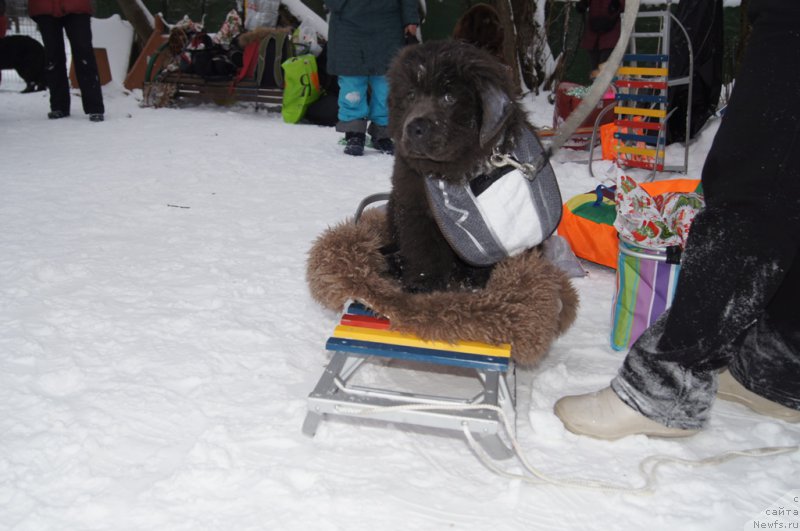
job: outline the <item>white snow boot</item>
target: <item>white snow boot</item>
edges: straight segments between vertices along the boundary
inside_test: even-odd
[[[669,428],[644,416],[624,403],[609,386],[597,392],[582,395],[562,397],[555,405],[554,411],[568,430],[576,434],[585,435],[599,439],[614,440],[630,435],[640,434],[659,437],[683,437],[692,435],[700,431],[692,429]]]
[[[724,400],[737,402],[746,406],[755,412],[760,414],[793,423],[800,422],[800,411],[785,406],[767,399],[747,389],[734,378],[728,370],[719,375],[717,396]]]

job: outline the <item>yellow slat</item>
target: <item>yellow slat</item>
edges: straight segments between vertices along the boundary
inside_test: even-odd
[[[644,116],[662,118],[666,117],[666,110],[660,109],[647,109],[643,108],[627,107],[618,106],[613,109],[616,114]]]
[[[424,341],[413,335],[391,331],[344,325],[338,325],[334,330],[332,337],[381,343],[393,345],[415,347],[479,355],[510,358],[511,347],[509,344],[491,345],[484,343],[469,341],[462,341],[452,344],[441,341]]]
[[[662,150],[658,152],[656,149],[646,148],[632,147],[622,145],[624,146],[619,146],[619,152],[628,154],[641,155],[651,157],[655,157],[657,156],[663,159],[666,153]]]
[[[668,68],[646,67],[620,67],[617,72],[618,75],[623,76],[653,76],[664,77],[668,75]]]

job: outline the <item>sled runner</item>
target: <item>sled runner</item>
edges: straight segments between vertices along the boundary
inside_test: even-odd
[[[348,307],[325,346],[333,355],[322,376],[308,398],[308,411],[302,429],[303,433],[313,437],[319,424],[325,417],[334,415],[375,419],[388,422],[442,429],[461,433],[467,428],[489,455],[498,459],[511,457],[512,452],[498,435],[503,428],[497,411],[474,407],[482,405],[502,408],[508,418],[515,418],[514,385],[509,386],[509,375],[513,383],[514,366],[511,356],[511,346],[507,344],[495,345],[466,341],[451,343],[439,341],[424,341],[413,335],[388,330],[391,322],[358,303],[352,303]],[[411,362],[410,368],[422,371],[435,371],[454,366],[463,378],[476,377],[479,384],[479,392],[472,396],[460,396],[454,391],[432,395],[408,389],[401,390],[370,386],[358,385],[353,381],[356,373],[369,359],[396,360],[402,363]],[[372,367],[387,368],[386,364],[376,364]]]

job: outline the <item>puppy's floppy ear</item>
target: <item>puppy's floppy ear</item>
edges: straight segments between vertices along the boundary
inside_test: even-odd
[[[484,147],[501,129],[512,112],[512,103],[508,95],[501,89],[493,83],[489,83],[481,90],[482,120],[479,138],[481,147]]]

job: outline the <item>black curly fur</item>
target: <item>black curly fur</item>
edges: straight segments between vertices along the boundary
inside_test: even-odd
[[[25,35],[10,35],[0,39],[0,69],[15,69],[20,77],[25,81],[26,87],[23,91],[24,93],[42,91],[47,90],[45,74],[46,57],[44,47],[37,40]]]

